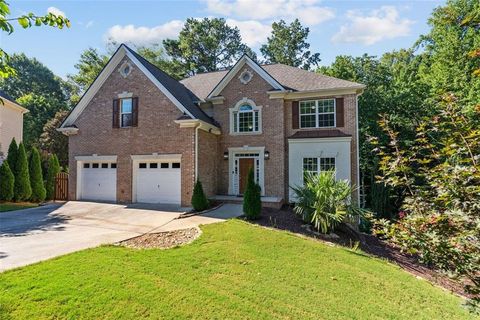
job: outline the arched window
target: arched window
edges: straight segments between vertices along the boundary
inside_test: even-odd
[[[261,107],[255,105],[253,101],[245,98],[237,103],[235,107],[231,109],[231,133],[257,133],[261,132]]]

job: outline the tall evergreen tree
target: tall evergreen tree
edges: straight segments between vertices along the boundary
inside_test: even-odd
[[[49,159],[47,172],[46,187],[46,199],[51,201],[54,197],[55,193],[55,179],[57,175],[60,171],[60,167],[59,162],[57,157],[54,153]]]
[[[23,142],[20,142],[18,149],[18,153],[17,162],[14,173],[15,177],[15,182],[14,187],[15,197],[14,195],[16,201],[24,201],[30,199],[32,192],[30,181],[29,170],[28,165],[28,161],[25,149]]]
[[[8,161],[4,161],[2,165],[0,167],[0,200],[6,201],[10,201],[13,199],[14,195],[14,176],[10,168]]]
[[[8,151],[7,160],[9,164],[10,170],[11,168],[12,172],[15,172],[15,169],[17,161],[18,147],[15,138],[13,138],[9,146]]]
[[[30,180],[32,192],[31,197],[31,201],[36,202],[41,202],[45,199],[46,195],[46,191],[43,180],[42,168],[41,164],[40,155],[36,148],[32,148],[29,167],[30,173]]]

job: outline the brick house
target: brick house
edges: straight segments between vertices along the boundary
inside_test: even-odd
[[[280,64],[260,65],[245,55],[229,70],[199,74],[180,81],[173,79],[126,46],[122,44],[58,130],[69,136],[69,198],[101,201],[161,203],[171,203],[189,206],[195,179],[201,180],[208,197],[227,200],[235,198],[243,193],[248,171],[252,167],[262,191],[262,200],[265,205],[276,205],[294,200],[288,186],[302,184],[304,171],[316,172],[334,168],[338,179],[346,179],[358,185],[358,145],[357,98],[365,86]]]

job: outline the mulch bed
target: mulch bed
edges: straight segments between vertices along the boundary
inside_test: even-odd
[[[197,228],[187,228],[189,229],[184,229],[172,231],[156,233],[149,233],[133,238],[121,242],[118,244],[126,247],[139,249],[156,248],[166,249],[175,247],[189,243],[198,238],[200,234],[200,230]]]
[[[267,227],[288,231],[312,238],[351,248],[358,244],[360,249],[367,253],[377,257],[389,260],[414,275],[425,279],[457,294],[468,297],[463,288],[462,284],[454,281],[431,268],[418,262],[415,256],[410,255],[403,253],[397,248],[383,241],[372,235],[356,232],[345,226],[341,226],[334,232],[338,237],[329,235],[325,235],[317,233],[306,227],[304,222],[294,213],[291,207],[285,206],[281,209],[263,208],[261,218],[257,220],[253,221],[253,223]]]

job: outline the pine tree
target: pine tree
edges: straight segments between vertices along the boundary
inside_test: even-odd
[[[54,153],[49,159],[47,172],[46,185],[46,199],[51,201],[54,197],[55,189],[55,179],[57,175],[60,171],[60,167],[59,162],[57,157]]]
[[[36,148],[32,148],[30,159],[29,167],[30,173],[30,180],[32,192],[30,200],[34,202],[41,202],[45,199],[46,195],[46,191],[43,180],[42,167],[41,168],[40,154]]]
[[[8,149],[7,160],[9,164],[10,170],[13,172],[11,173],[15,173],[15,169],[17,161],[18,147],[14,137],[10,144]]]
[[[13,199],[14,195],[14,176],[10,168],[8,161],[4,161],[2,165],[0,167],[0,200],[6,201],[10,201]]]
[[[208,208],[209,204],[207,197],[206,197],[201,183],[198,179],[194,187],[191,201],[193,208],[197,211],[202,211]]]
[[[31,189],[29,172],[28,163],[26,152],[23,143],[21,142],[18,148],[17,160],[14,172],[15,180],[14,187],[14,191],[15,195],[14,197],[16,201],[22,201],[30,199],[32,193],[32,189]]]
[[[246,217],[251,220],[259,218],[261,211],[261,189],[259,185],[255,183],[254,176],[254,172],[252,167],[249,171],[247,178],[247,184],[246,189],[244,194],[243,205],[243,211]]]

